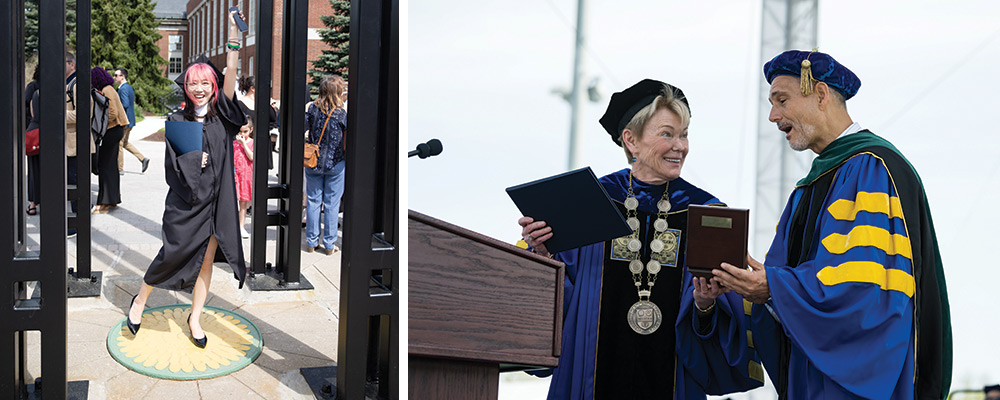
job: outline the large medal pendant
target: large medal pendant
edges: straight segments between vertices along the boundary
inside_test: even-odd
[[[628,322],[631,328],[638,334],[647,335],[656,331],[659,327],[662,321],[662,315],[660,309],[652,302],[645,300],[640,300],[633,305],[630,309],[627,316]]]

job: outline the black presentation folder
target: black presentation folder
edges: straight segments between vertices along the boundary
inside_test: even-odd
[[[632,232],[625,220],[589,167],[576,170],[507,188],[506,191],[523,215],[532,217],[535,221],[543,221],[552,228],[553,237],[543,243],[549,252],[555,253],[628,235]]]

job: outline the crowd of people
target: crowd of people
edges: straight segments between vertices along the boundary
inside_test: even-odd
[[[303,167],[305,185],[303,200],[306,252],[319,250],[330,256],[341,249],[337,246],[340,203],[344,188],[347,83],[341,76],[328,76],[321,81],[317,99],[307,104],[305,115],[306,123],[305,141],[319,146],[319,163],[314,167]],[[98,178],[98,192],[90,213],[103,214],[111,212],[122,202],[120,176],[124,174],[124,151],[131,152],[140,164],[140,173],[145,173],[151,161],[128,139],[136,123],[136,101],[135,92],[128,80],[127,68],[115,68],[113,74],[101,67],[93,67],[90,72],[95,93],[91,101],[107,100],[100,108],[106,109],[106,121],[100,131],[94,125],[89,135],[92,171]],[[253,123],[256,93],[253,76],[238,78],[239,97],[232,97],[236,110],[245,120],[232,140],[235,190],[237,195],[238,226],[241,238],[249,238],[250,234],[246,227],[246,216],[251,205],[253,186],[254,142],[256,130]],[[77,184],[77,130],[86,131],[86,121],[77,128],[76,81],[76,59],[72,53],[66,51],[66,134],[67,184]],[[27,154],[27,215],[37,215],[40,204],[40,158],[37,151]],[[26,135],[36,134],[40,119],[38,104],[39,73],[36,67],[31,81],[25,88]],[[271,145],[267,155],[268,169],[273,169],[276,135],[269,132],[277,129],[277,102],[271,98],[268,124],[263,132]],[[184,81],[178,83],[185,91],[185,106],[192,103]],[[71,211],[78,212],[76,201],[71,199]],[[69,228],[68,236],[76,235],[75,229]]]

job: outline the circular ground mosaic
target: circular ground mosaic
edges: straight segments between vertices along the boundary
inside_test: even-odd
[[[245,317],[232,311],[206,305],[201,316],[201,325],[208,338],[207,346],[203,349],[196,347],[191,340],[187,319],[191,312],[191,306],[178,304],[145,309],[142,317],[141,328],[134,337],[128,329],[124,318],[110,330],[107,341],[107,348],[114,359],[126,367],[141,374],[163,379],[180,380],[203,379],[226,375],[239,370],[251,363],[260,355],[263,343],[260,333],[256,326]]]

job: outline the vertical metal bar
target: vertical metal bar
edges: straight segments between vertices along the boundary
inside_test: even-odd
[[[399,262],[399,220],[400,214],[398,188],[398,179],[400,156],[398,152],[399,146],[399,25],[399,0],[391,0],[388,55],[384,58],[388,61],[388,73],[387,108],[383,118],[387,121],[386,132],[385,160],[387,164],[385,185],[386,197],[383,210],[385,217],[384,234],[387,241],[397,244],[396,249],[388,255],[383,273],[386,280],[382,283],[392,290],[392,313],[383,317],[381,351],[380,394],[394,400],[399,398],[399,368],[398,357],[399,343],[398,339],[399,297],[397,273]],[[390,386],[389,390],[381,390],[386,386]]]
[[[11,265],[17,248],[14,234],[17,209],[13,196],[15,163],[21,159],[23,151],[16,146],[16,137],[19,133],[17,128],[22,118],[16,115],[0,124],[0,181],[2,185],[1,191],[9,194],[0,197],[0,209],[7,213],[0,220],[0,245],[4,251],[0,255],[4,265]],[[18,340],[18,335],[10,324],[4,324],[0,331],[0,389],[0,397],[13,398],[23,383],[20,379],[19,372],[24,366],[24,359],[17,357],[25,343]],[[13,30],[17,25],[15,14],[19,2],[15,1],[0,5],[0,34],[9,39],[0,41],[0,59],[14,59],[15,47],[12,38],[18,34]],[[23,97],[17,96],[19,83],[16,79],[15,69],[21,66],[15,63],[0,63],[0,109],[9,110],[14,109],[14,101],[20,102]],[[13,306],[13,296],[0,296],[0,318],[7,321],[14,317]],[[0,276],[0,289],[13,287],[13,278],[5,271]]]
[[[369,286],[373,271],[380,270],[382,281],[395,291],[392,269],[398,264],[398,249],[373,249],[373,241],[377,234],[393,243],[398,234],[398,180],[396,171],[398,167],[398,28],[398,3],[393,0],[370,1],[352,0],[351,7],[349,73],[350,87],[366,89],[349,91],[351,111],[348,115],[348,135],[352,144],[347,148],[345,186],[351,188],[345,192],[344,249],[341,271],[340,327],[337,382],[338,398],[361,398],[364,394],[368,362],[385,361],[381,353],[390,349],[368,341],[383,342],[383,332],[369,336],[369,323],[371,316],[381,314],[372,302]],[[398,298],[392,293],[394,309],[388,316],[390,322],[372,324],[380,329],[389,329],[389,337],[395,337],[391,329],[395,323]],[[386,391],[382,385],[391,387],[388,391],[398,393],[395,380],[380,372],[380,392]],[[378,346],[381,360],[370,359],[367,352],[370,345]],[[379,364],[394,364],[396,359]],[[389,375],[398,379],[398,373]]]
[[[583,64],[583,54],[585,47],[585,23],[586,0],[578,0],[575,43],[573,77],[572,89],[570,101],[571,107],[570,134],[570,139],[568,163],[568,169],[572,170],[582,166],[579,160],[582,152],[582,141],[578,137],[578,128],[581,119],[579,110],[585,103],[582,85],[583,76],[585,72]]]
[[[43,308],[38,317],[37,327],[42,333],[41,344],[42,374],[46,381],[46,398],[66,398],[67,389],[66,357],[67,325],[66,225],[65,210],[66,199],[65,116],[65,82],[57,77],[64,77],[65,19],[65,0],[52,0],[39,3],[39,30],[40,106],[47,114],[40,122],[40,147],[47,150],[41,152],[41,179],[49,184],[40,186],[40,197],[46,199],[46,212],[40,213],[42,251],[40,256],[41,266],[38,281],[42,283]],[[78,25],[78,30],[89,30],[89,25]],[[80,3],[90,3],[84,0]]]
[[[256,96],[254,121],[257,133],[254,152],[255,156],[253,174],[253,218],[251,246],[251,261],[250,270],[254,273],[265,274],[267,221],[268,181],[267,158],[271,157],[269,130],[269,116],[271,92],[273,34],[273,0],[250,0],[258,3],[255,25],[256,29],[255,68],[252,72],[255,76]]]
[[[77,246],[75,278],[80,279],[90,279],[92,267],[91,262],[91,245],[92,241],[90,205],[91,197],[91,177],[90,136],[89,111],[91,107],[90,89],[91,85],[90,71],[91,61],[91,0],[77,0],[77,6],[76,53],[77,61],[77,80],[76,93],[78,118],[76,139],[77,143],[77,189],[75,197],[77,201],[78,208],[75,219],[75,226],[77,230]]]
[[[15,61],[14,76],[13,99],[19,100],[24,98],[23,84],[25,75],[24,66],[26,57],[23,50],[25,46],[24,36],[24,11],[23,0],[12,2],[19,7],[13,10],[13,19],[11,27],[13,31],[9,36],[13,46],[13,54],[10,59]],[[15,162],[16,183],[16,190],[10,193],[17,193],[17,203],[13,211],[17,214],[15,219],[17,228],[15,239],[22,249],[27,241],[27,216],[24,208],[25,204],[24,199],[27,193],[26,166],[23,161]],[[14,147],[19,155],[16,160],[24,160],[25,137],[22,133],[30,122],[20,117],[25,115],[25,106],[23,101],[15,101],[12,109],[18,117],[12,119],[10,123],[17,123],[15,134],[15,143]]]
[[[308,0],[285,0],[284,9],[281,77],[281,125],[283,152],[281,182],[286,185],[287,197],[281,198],[279,207],[285,214],[285,225],[279,228],[277,267],[287,282],[298,282],[300,278],[301,249],[302,231],[300,224],[302,213],[301,205],[304,185],[302,167],[304,137],[305,81],[307,38]]]

